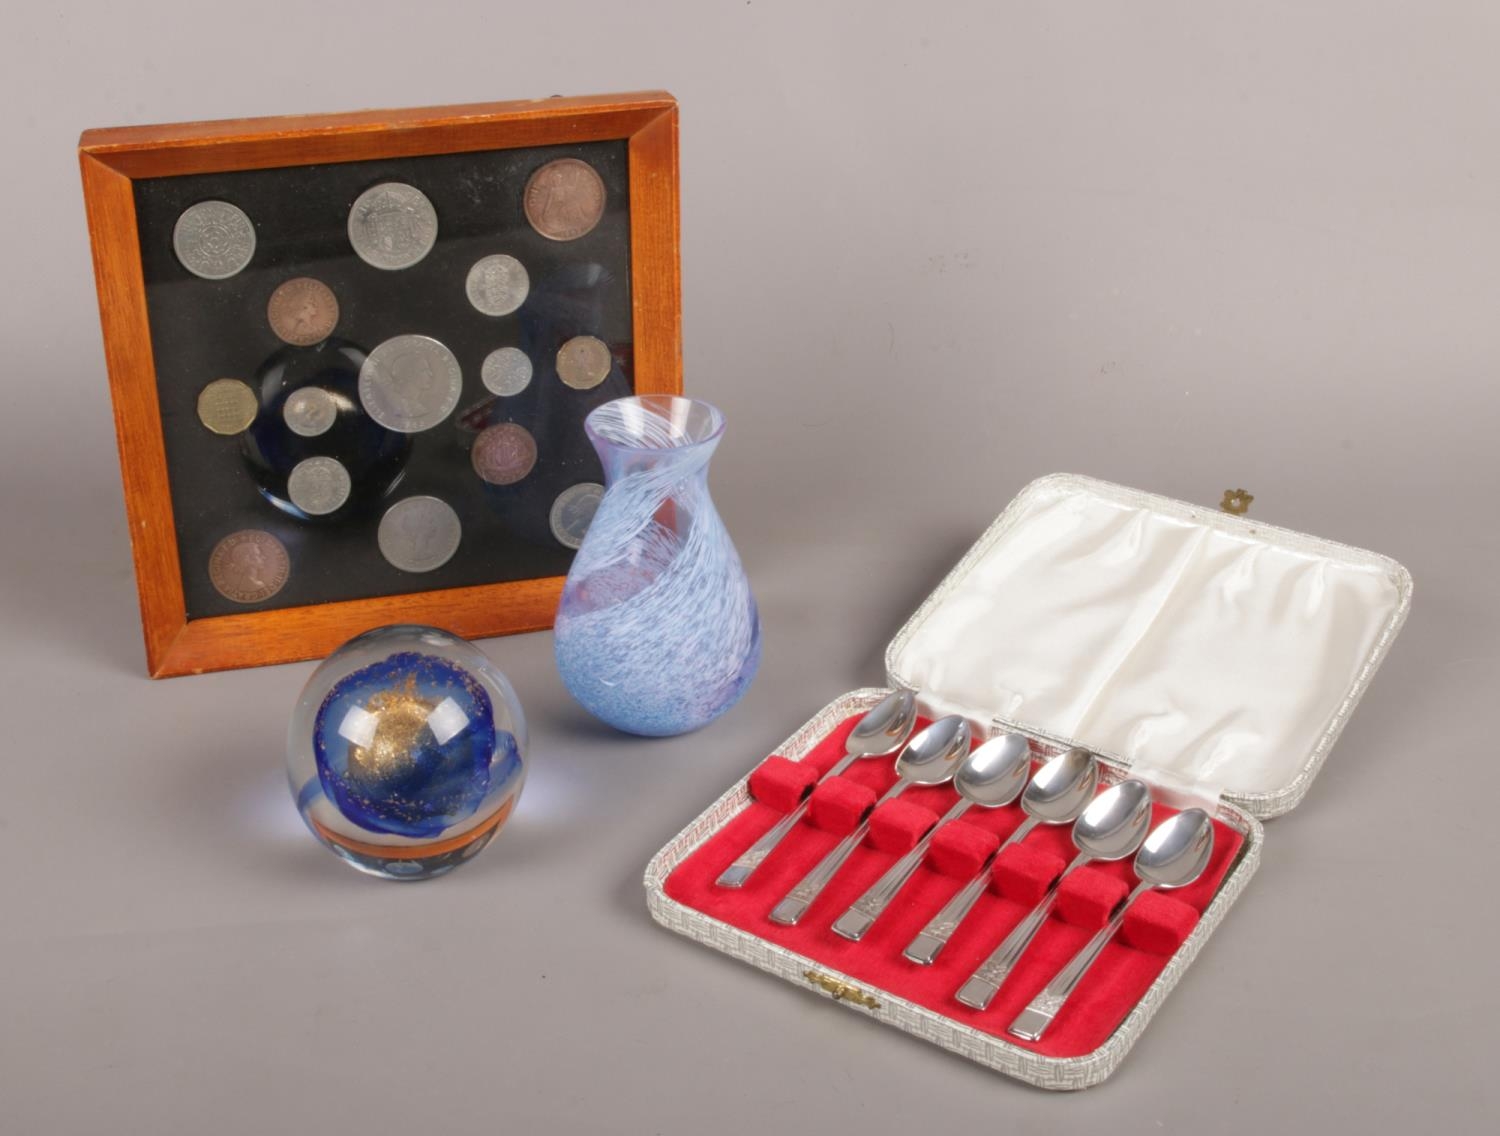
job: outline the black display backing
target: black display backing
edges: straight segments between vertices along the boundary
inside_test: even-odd
[[[574,554],[552,537],[549,518],[555,496],[579,482],[602,482],[602,470],[581,426],[588,412],[607,400],[634,393],[627,142],[617,141],[136,180],[134,191],[171,494],[188,618],[563,575]],[[288,348],[270,331],[266,304],[275,287],[296,276],[313,276],[333,289],[341,309],[334,337],[365,353],[397,334],[431,335],[455,353],[463,372],[463,397],[447,421],[414,436],[402,473],[384,493],[324,519],[304,519],[278,507],[263,493],[244,438],[214,435],[197,419],[197,395],[212,379],[238,377],[260,392],[257,376],[271,358],[319,350]],[[385,181],[406,182],[426,193],[438,213],[438,243],[419,264],[395,272],[371,267],[355,254],[346,235],[349,209],[362,191]],[[525,219],[521,195],[532,171],[559,157],[579,157],[596,169],[606,186],[606,212],[596,228],[578,240],[555,242],[538,234]],[[250,265],[226,280],[201,280],[181,266],[172,247],[173,228],[183,209],[208,198],[230,201],[252,218],[258,242]],[[434,495],[454,507],[464,528],[460,549],[446,565],[424,574],[400,571],[383,559],[375,539],[380,517],[393,502],[413,495]],[[214,588],[207,573],[210,553],[221,538],[240,529],[262,529],[281,539],[291,558],[291,576],[276,596],[249,606],[226,599]],[[473,472],[469,450],[480,429],[501,422],[518,422],[535,436],[539,456],[532,473],[511,487],[490,486]],[[515,256],[530,274],[530,295],[518,311],[502,318],[481,314],[466,299],[466,274],[478,259],[496,252]],[[556,376],[556,352],[567,339],[594,335],[610,346],[614,365],[604,383],[586,392],[569,388]],[[480,375],[483,358],[500,346],[519,346],[533,361],[533,381],[520,395],[496,398],[484,388]],[[288,462],[323,453],[339,458],[334,434],[299,438],[264,406],[254,432],[275,431]]]

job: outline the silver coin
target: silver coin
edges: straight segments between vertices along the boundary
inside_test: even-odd
[[[288,495],[293,504],[306,513],[312,515],[324,515],[336,511],[348,500],[352,487],[351,477],[342,463],[330,457],[316,456],[302,460],[292,470],[288,479]]]
[[[483,362],[481,372],[482,384],[492,393],[499,396],[514,396],[524,391],[533,378],[533,364],[525,352],[515,347],[502,347],[490,353]]]
[[[187,270],[200,278],[218,280],[234,276],[250,262],[256,247],[255,228],[249,217],[235,205],[221,200],[206,200],[192,205],[179,216],[173,231],[173,247],[179,261]]]
[[[527,297],[530,285],[529,276],[524,266],[513,257],[503,254],[494,254],[483,258],[476,262],[469,271],[466,283],[466,292],[471,304],[479,311],[490,316],[502,316],[512,313],[520,307]]]
[[[462,390],[462,372],[456,357],[444,344],[430,337],[418,335],[401,335],[385,341],[370,352],[360,370],[359,393],[362,406],[378,424],[396,432],[415,433],[432,428],[448,417],[458,403]]]
[[[314,437],[323,434],[334,425],[338,414],[338,404],[334,397],[326,390],[320,387],[306,387],[293,392],[283,404],[283,419],[292,432],[303,437]]]
[[[553,536],[562,544],[571,549],[579,548],[591,524],[604,492],[604,487],[596,483],[578,483],[563,491],[555,500],[550,511],[550,523]]]
[[[399,501],[385,512],[378,527],[377,542],[382,555],[393,566],[403,571],[418,573],[431,571],[444,565],[457,550],[462,536],[461,522],[453,509],[442,500],[429,496],[414,496]]]
[[[347,229],[350,242],[358,256],[373,267],[386,270],[404,269],[421,261],[433,248],[437,237],[438,218],[431,201],[417,188],[401,182],[386,182],[369,188],[356,199],[349,213]]]

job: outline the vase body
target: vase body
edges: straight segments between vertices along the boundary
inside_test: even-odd
[[[708,493],[708,465],[723,432],[724,417],[708,404],[678,397],[649,395],[614,400],[592,411],[584,426],[605,468],[605,492],[568,575],[555,624],[555,651],[562,680],[576,699],[595,716],[619,729],[646,736],[669,736],[698,729],[736,703],[754,677],[762,650],[757,607],[737,553]]]

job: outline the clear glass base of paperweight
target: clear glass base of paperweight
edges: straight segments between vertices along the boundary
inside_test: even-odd
[[[456,636],[428,626],[392,626],[371,631],[346,643],[319,666],[305,686],[290,720],[287,757],[290,786],[301,816],[315,837],[343,860],[362,871],[389,879],[416,880],[440,875],[477,855],[493,838],[515,805],[524,781],[527,740],[523,713],[511,684],[482,651]]]

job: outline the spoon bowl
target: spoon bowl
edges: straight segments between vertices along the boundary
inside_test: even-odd
[[[846,754],[860,758],[881,757],[895,752],[906,741],[916,717],[915,695],[912,691],[898,690],[888,695],[866,713],[856,725],[846,741]]]
[[[1193,808],[1179,813],[1165,821],[1151,832],[1140,848],[1134,864],[1136,875],[1144,884],[1161,889],[1180,888],[1193,882],[1203,873],[1213,852],[1214,834],[1212,820],[1203,809]]]
[[[1074,843],[1081,854],[1093,860],[1113,861],[1123,859],[1135,852],[1146,838],[1151,822],[1151,799],[1148,787],[1140,780],[1128,779],[1108,789],[1090,802],[1077,819],[1072,834]]]
[[[1026,787],[1021,803],[1028,816],[1049,825],[1070,823],[1077,819],[1095,795],[1099,778],[1099,765],[1093,754],[1079,747],[1073,747],[1045,763]]]
[[[901,782],[931,786],[945,783],[953,777],[963,757],[968,754],[971,740],[971,730],[967,720],[957,715],[949,715],[932,723],[911,737],[895,761],[895,769]]]
[[[1020,734],[1010,733],[988,740],[968,754],[960,764],[954,775],[954,789],[966,800],[982,807],[993,808],[1010,804],[1026,788],[1031,764],[1030,746],[1027,739]]]

